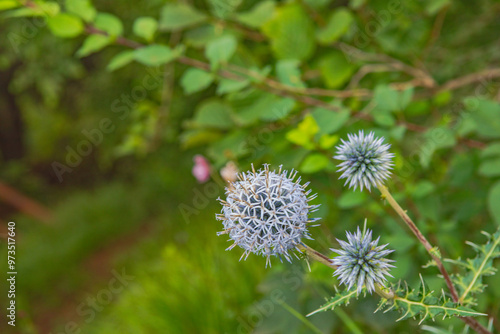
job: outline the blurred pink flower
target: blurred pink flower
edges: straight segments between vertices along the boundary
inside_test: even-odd
[[[208,161],[204,156],[200,155],[195,155],[193,159],[193,160],[195,164],[192,170],[192,173],[199,183],[203,183],[207,182],[210,177],[210,165]]]

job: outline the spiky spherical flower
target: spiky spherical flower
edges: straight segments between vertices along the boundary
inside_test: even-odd
[[[375,187],[380,184],[390,176],[390,169],[392,169],[392,159],[395,155],[388,151],[391,145],[383,143],[385,137],[375,138],[373,131],[365,136],[363,131],[359,131],[358,135],[348,134],[349,141],[342,140],[342,145],[337,147],[337,154],[333,159],[344,160],[338,165],[339,171],[344,173],[338,179],[347,178],[345,185],[349,184],[350,189],[353,185],[355,190],[359,186],[362,191],[365,186],[369,191],[371,186]]]
[[[237,245],[245,250],[241,258],[247,258],[250,253],[258,254],[266,257],[266,268],[270,261],[271,256],[285,257],[291,263],[291,257],[289,251],[297,250],[302,238],[312,239],[309,234],[308,229],[311,223],[319,219],[309,219],[308,215],[316,210],[319,205],[309,205],[308,202],[316,197],[316,195],[309,196],[311,190],[305,191],[308,184],[300,185],[300,176],[295,180],[297,171],[282,171],[281,166],[278,171],[270,171],[268,164],[256,172],[252,167],[252,171],[238,175],[238,181],[230,183],[226,190],[227,200],[218,200],[223,204],[222,213],[217,215],[217,219],[223,221],[224,230],[217,235],[228,234],[230,239],[234,242],[227,250],[232,249]]]
[[[331,260],[333,264],[338,267],[334,273],[340,280],[340,284],[344,284],[348,286],[348,290],[356,285],[358,295],[362,290],[363,286],[366,286],[368,292],[371,293],[375,290],[375,284],[380,284],[384,287],[385,275],[392,276],[389,273],[389,268],[394,266],[388,263],[395,261],[383,258],[394,250],[383,249],[389,244],[377,246],[380,237],[372,242],[372,232],[366,228],[361,232],[358,225],[357,233],[346,232],[348,242],[336,239],[342,248],[341,250],[330,249],[339,255]]]

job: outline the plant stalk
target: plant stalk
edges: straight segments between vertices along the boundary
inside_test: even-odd
[[[417,227],[412,220],[391,195],[387,187],[381,184],[377,185],[384,199],[385,198],[391,206],[407,225],[416,237],[424,246],[433,260],[434,260],[445,281],[454,302],[459,304],[459,299],[457,291],[451,280],[449,275],[441,260],[433,249],[433,247]],[[460,318],[478,333],[487,334],[492,334],[484,327],[475,319],[471,317],[462,317]]]

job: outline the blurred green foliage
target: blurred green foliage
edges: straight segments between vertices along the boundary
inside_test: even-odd
[[[0,99],[1,118],[6,120],[10,113],[22,115],[23,158],[10,160],[2,151],[0,178],[52,208],[55,217],[49,226],[18,214],[19,283],[20,332],[40,333],[40,309],[61,310],[69,294],[76,306],[89,295],[96,296],[107,284],[110,276],[88,285],[91,275],[84,267],[85,261],[123,236],[137,233],[137,241],[110,262],[113,268],[126,267],[136,279],[88,323],[83,315],[72,316],[83,333],[236,333],[308,333],[314,330],[326,333],[394,333],[415,332],[417,321],[394,322],[398,315],[375,313],[377,297],[352,300],[348,307],[306,318],[299,317],[316,309],[334,293],[332,272],[312,262],[310,274],[305,263],[276,264],[264,271],[264,259],[251,256],[246,262],[238,262],[239,250],[224,252],[229,243],[214,233],[221,229],[213,214],[221,210],[215,201],[222,188],[210,180],[218,192],[206,197],[207,185],[196,185],[190,172],[194,153],[207,155],[215,173],[229,161],[235,161],[242,171],[265,163],[298,169],[319,195],[321,226],[310,231],[315,239],[310,245],[325,253],[337,244],[335,240],[367,219],[369,227],[395,250],[393,275],[417,287],[420,273],[433,291],[445,288],[435,267],[422,267],[429,261],[426,253],[392,211],[379,200],[378,193],[360,193],[345,189],[335,173],[334,146],[349,133],[362,129],[384,136],[396,155],[394,177],[388,182],[395,196],[445,258],[473,258],[474,252],[465,242],[484,243],[481,229],[493,233],[500,223],[500,109],[498,89],[500,49],[498,38],[500,3],[494,0],[466,1],[305,0],[301,1],[203,0],[184,2],[157,0],[126,3],[81,0],[51,1],[0,1],[0,79],[4,77]],[[496,316],[500,313],[499,276],[484,277],[488,292],[479,294],[477,310]],[[462,322],[454,318],[431,324],[448,332],[462,331]],[[53,331],[64,332],[69,320],[62,314],[50,314]],[[179,205],[191,206],[188,224]],[[142,236],[143,225],[151,226],[153,232]],[[450,273],[461,269],[448,262]]]

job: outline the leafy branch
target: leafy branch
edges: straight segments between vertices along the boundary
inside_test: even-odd
[[[466,242],[478,253],[475,258],[471,259],[462,260],[459,258],[456,260],[446,259],[446,261],[465,268],[468,272],[464,275],[453,275],[452,279],[454,283],[458,288],[460,293],[459,303],[464,304],[469,304],[474,305],[475,301],[472,295],[482,292],[484,290],[485,286],[482,281],[482,276],[490,276],[495,274],[496,270],[493,266],[493,259],[500,257],[500,229],[492,235],[486,232],[482,232],[487,238],[487,242],[482,245],[478,245],[471,242]]]

